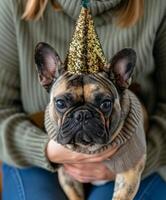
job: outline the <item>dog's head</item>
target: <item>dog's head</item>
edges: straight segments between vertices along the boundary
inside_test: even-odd
[[[50,93],[49,113],[51,121],[55,123],[58,128],[55,133],[57,141],[63,145],[70,144],[77,144],[89,146],[107,144],[110,142],[119,125],[121,118],[121,111],[120,97],[125,89],[129,87],[131,80],[131,75],[133,71],[136,59],[136,53],[131,49],[127,48],[120,51],[112,58],[107,66],[103,66],[103,68],[99,73],[93,74],[72,74],[65,69],[65,64],[62,63],[57,53],[52,47],[45,43],[39,43],[36,48],[35,53],[35,61],[37,66],[38,74],[41,85],[47,89]]]

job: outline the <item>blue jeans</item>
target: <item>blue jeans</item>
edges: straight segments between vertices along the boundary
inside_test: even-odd
[[[58,183],[57,174],[53,174],[45,170],[35,167],[24,169],[20,169],[16,168],[3,164],[2,168],[3,174],[3,200],[66,200],[66,198]],[[156,172],[142,181],[137,195],[134,200],[166,200],[166,183]],[[87,200],[111,200],[113,191],[114,183],[112,182],[107,183],[107,184],[99,186],[88,185]]]

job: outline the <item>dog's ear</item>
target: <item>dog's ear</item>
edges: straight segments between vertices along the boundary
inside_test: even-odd
[[[129,48],[125,48],[120,51],[114,56],[113,57],[109,63],[109,64],[107,67],[107,73],[109,73],[109,76],[118,87],[121,90],[128,88],[131,82],[131,76],[133,72],[136,61],[136,53],[133,49]]]
[[[55,80],[61,75],[64,71],[63,65],[57,53],[50,45],[46,43],[41,42],[39,43],[38,43],[35,49],[35,62],[37,66],[37,68],[39,80],[42,86],[49,92],[50,89]]]

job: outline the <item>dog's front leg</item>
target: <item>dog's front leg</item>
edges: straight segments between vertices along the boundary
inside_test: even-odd
[[[141,175],[144,168],[146,157],[145,155],[144,155],[134,168],[131,169],[122,173],[117,174],[116,176],[114,192],[112,200],[133,200],[134,196],[135,196],[139,186],[140,182]]]
[[[75,180],[70,176],[66,173],[65,172],[64,168],[62,166],[59,170],[58,168],[58,176],[60,184],[68,199],[71,200],[84,200],[84,196],[83,185],[77,181]]]

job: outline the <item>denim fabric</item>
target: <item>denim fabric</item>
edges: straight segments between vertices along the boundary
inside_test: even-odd
[[[58,182],[57,173],[51,173],[45,170],[35,167],[23,169],[20,169],[3,164],[2,168],[3,176],[3,188],[2,199],[5,200],[67,200],[67,199],[64,194],[60,187]]]
[[[3,174],[3,200],[66,200],[65,196],[59,185],[57,175],[36,167],[29,168],[25,169],[20,169],[3,164],[2,168]],[[162,178],[161,178],[156,172],[142,181],[138,192],[134,200],[166,200],[166,184]],[[111,200],[114,186],[114,182],[110,182],[100,186],[89,185],[88,194],[88,200]]]
[[[166,200],[166,182],[156,173],[154,173],[142,181],[140,185],[139,190],[134,200]],[[113,182],[110,182],[100,186],[91,186],[90,191],[88,196],[88,200],[111,200],[113,192],[114,184]]]

